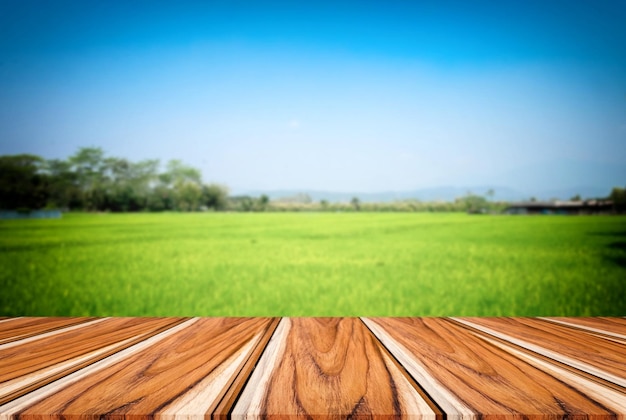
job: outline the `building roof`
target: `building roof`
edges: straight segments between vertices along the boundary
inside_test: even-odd
[[[609,207],[613,205],[613,202],[609,200],[597,200],[576,201],[555,201],[551,202],[543,201],[517,202],[508,204],[508,208],[523,208],[536,209],[540,208],[557,209],[570,209],[596,207]]]

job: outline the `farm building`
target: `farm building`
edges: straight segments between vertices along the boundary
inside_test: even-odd
[[[529,202],[511,203],[503,212],[506,214],[549,214],[572,215],[607,214],[611,214],[613,209],[613,205],[612,201],[606,200],[587,200],[585,201],[565,201],[543,202]]]

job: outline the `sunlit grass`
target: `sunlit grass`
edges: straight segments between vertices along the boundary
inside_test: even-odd
[[[626,315],[626,217],[510,216],[472,216],[463,214],[299,213],[276,214],[198,213],[192,214],[70,214],[59,220],[0,221],[0,315],[201,316],[277,315],[308,316],[341,315],[345,316],[542,315]]]

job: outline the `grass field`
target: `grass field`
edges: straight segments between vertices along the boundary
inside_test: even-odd
[[[204,213],[187,214],[69,214],[58,220],[0,221],[0,315],[96,316],[258,316],[262,315],[319,316],[431,316],[458,315],[496,316],[593,315],[626,315],[626,217],[511,216],[475,216],[460,214],[309,213]]]

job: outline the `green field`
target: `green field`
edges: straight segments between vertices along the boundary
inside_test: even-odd
[[[427,316],[462,315],[491,316],[545,316],[626,315],[626,217],[594,216],[489,216],[457,214],[311,213],[215,213],[171,214],[68,214],[59,220],[30,220],[0,221],[0,315],[96,316],[284,316]]]

